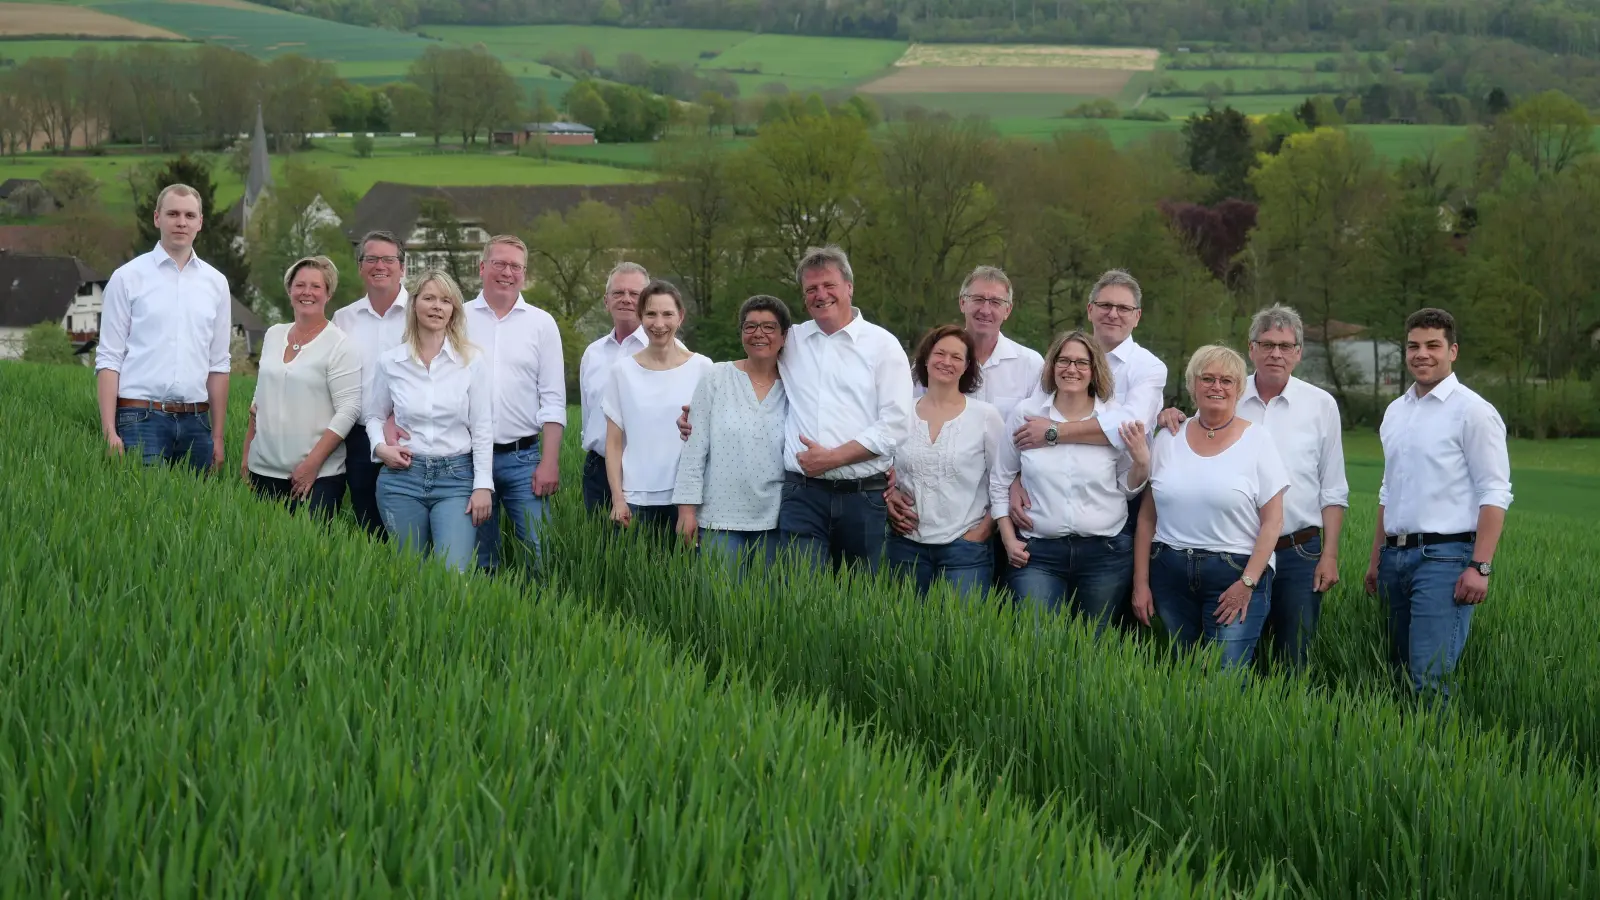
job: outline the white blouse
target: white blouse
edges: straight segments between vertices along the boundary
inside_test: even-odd
[[[1111,446],[1077,443],[1063,443],[1019,452],[1012,440],[1003,440],[990,482],[991,511],[996,518],[1009,515],[1010,486],[1019,472],[1031,504],[1032,529],[1018,531],[1025,538],[1057,538],[1065,536],[1115,536],[1126,525],[1128,500],[1145,486],[1126,483],[1133,464],[1128,453]],[[1019,402],[1006,426],[1008,436],[1030,416],[1048,417],[1055,422],[1069,421],[1054,405],[1054,395],[1039,394]],[[1098,418],[1109,406],[1097,399],[1091,418]]]
[[[1221,551],[1247,555],[1253,553],[1261,527],[1260,508],[1290,485],[1286,469],[1266,428],[1252,425],[1243,432],[1232,446],[1213,457],[1200,456],[1190,448],[1184,427],[1176,436],[1163,429],[1157,434],[1152,449],[1150,481],[1158,518],[1154,540],[1178,549]]]
[[[378,355],[372,390],[363,403],[363,414],[376,461],[376,449],[384,444],[383,425],[392,411],[397,425],[411,434],[402,444],[419,456],[450,457],[472,453],[475,489],[493,489],[492,459],[493,455],[492,393],[489,368],[480,352],[467,361],[448,339],[429,367],[414,356],[409,342]]]
[[[698,524],[711,530],[760,531],[776,528],[784,479],[783,456],[785,419],[787,407],[783,382],[778,378],[763,399],[758,400],[749,376],[730,362],[717,363],[699,383],[690,406],[691,436],[682,448],[672,500],[674,504],[699,505]]]
[[[919,526],[906,537],[915,542],[932,545],[949,544],[981,521],[989,509],[990,472],[1001,444],[1008,442],[1000,415],[993,405],[968,397],[964,410],[941,427],[936,440],[930,440],[929,423],[913,411],[910,434],[894,455],[897,486],[913,498]]]
[[[700,380],[713,368],[712,360],[700,354],[692,354],[687,361],[670,370],[647,370],[630,355],[618,361],[605,388],[603,407],[605,417],[624,432],[622,475],[626,503],[639,506],[672,505],[680,455],[684,445],[675,424],[682,407],[690,404]]]
[[[360,414],[363,371],[360,350],[331,322],[286,364],[283,359],[290,328],[288,324],[273,325],[266,333],[262,346],[258,381],[251,405],[255,409],[256,426],[248,463],[250,472],[269,478],[288,479],[328,430],[344,438],[356,424]],[[345,449],[341,440],[321,466],[318,478],[345,472]]]

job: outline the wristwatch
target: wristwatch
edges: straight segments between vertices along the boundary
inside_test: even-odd
[[[1241,574],[1240,581],[1249,589],[1253,591],[1258,583],[1257,581],[1246,574]]]
[[[1481,575],[1487,577],[1492,573],[1492,567],[1489,562],[1477,561],[1470,561],[1469,566],[1477,571]]]
[[[1046,446],[1054,446],[1057,444],[1059,435],[1058,429],[1055,424],[1051,424],[1044,432],[1044,441]]]

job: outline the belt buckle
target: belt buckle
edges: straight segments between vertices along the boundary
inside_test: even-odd
[[[1396,548],[1406,548],[1408,545],[1408,538],[1411,537],[1407,534],[1401,534],[1396,536]]]

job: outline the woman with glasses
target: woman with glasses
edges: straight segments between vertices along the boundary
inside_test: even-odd
[[[1061,442],[1020,452],[1010,441],[1003,441],[990,483],[991,502],[1007,557],[1014,569],[1009,584],[1015,594],[1039,611],[1057,612],[1068,602],[1100,632],[1114,619],[1133,582],[1132,535],[1124,534],[1129,498],[1144,489],[1150,458],[1144,422],[1130,421],[1118,427],[1126,450],[1098,444]],[[1019,403],[1008,424],[1013,430],[1032,415],[1063,424],[1095,420],[1105,413],[1114,391],[1106,354],[1093,338],[1080,330],[1060,335],[1051,345],[1038,383],[1042,391]],[[1010,515],[1009,491],[1017,474],[1031,501],[1031,524],[1020,530]]]
[[[739,312],[741,340],[747,356],[739,361],[718,363],[699,382],[690,405],[690,433],[679,460],[672,500],[678,507],[676,529],[687,545],[735,557],[748,550],[754,559],[772,560],[784,477],[783,458],[784,430],[787,402],[777,363],[791,324],[790,312],[781,300],[764,294],[746,299]]]
[[[1153,441],[1148,502],[1142,503],[1135,537],[1133,606],[1136,617],[1147,626],[1155,611],[1179,647],[1203,641],[1221,644],[1224,667],[1249,663],[1269,612],[1275,547],[1283,519],[1283,493],[1289,484],[1287,472],[1270,434],[1235,415],[1245,376],[1245,361],[1233,349],[1210,344],[1193,353],[1186,370],[1187,387],[1197,409],[1176,435],[1162,429]]]

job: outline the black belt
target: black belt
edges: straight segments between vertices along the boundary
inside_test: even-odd
[[[540,435],[535,434],[507,443],[497,443],[493,445],[493,453],[501,453],[515,452],[533,448],[538,444]]]
[[[1447,543],[1456,543],[1460,542],[1473,543],[1476,539],[1476,532],[1463,532],[1450,534],[1426,533],[1416,533],[1385,536],[1385,542],[1388,547],[1404,548]]]
[[[1275,551],[1283,551],[1295,547],[1301,546],[1320,536],[1322,530],[1317,526],[1311,526],[1280,537],[1275,547]]]
[[[881,474],[855,479],[824,479],[807,477],[798,473],[785,471],[785,480],[790,483],[804,485],[835,493],[856,493],[872,491],[882,492],[888,488],[887,476]]]

